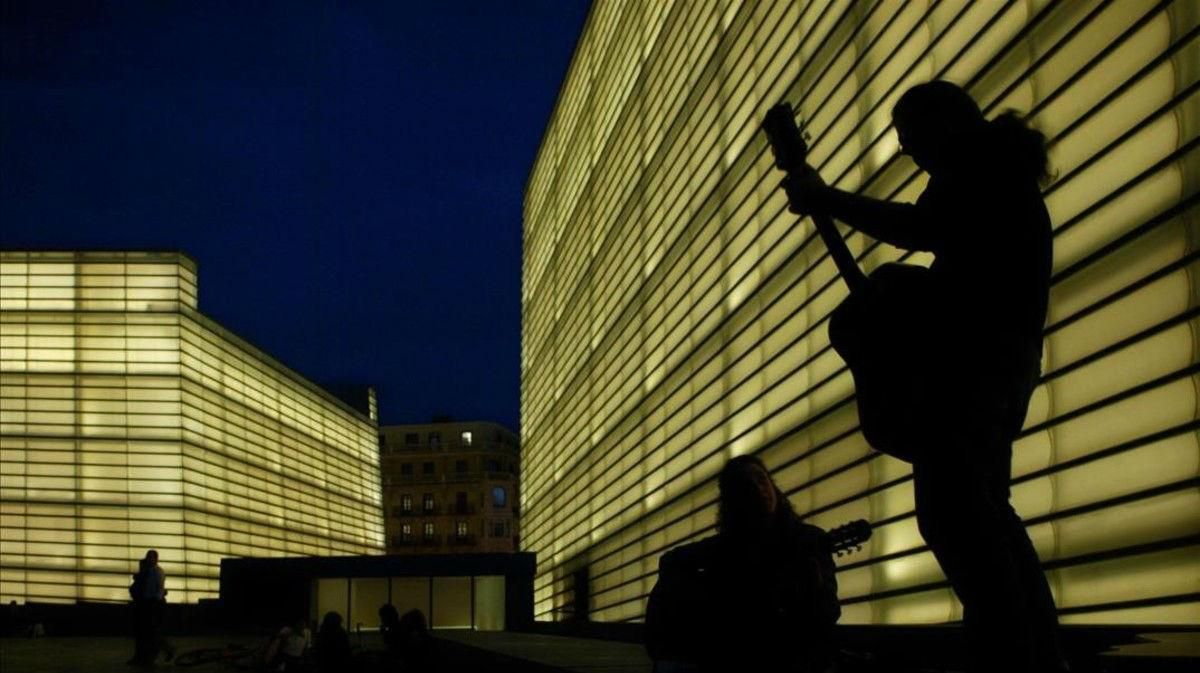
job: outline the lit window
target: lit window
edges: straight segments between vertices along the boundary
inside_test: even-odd
[[[426,512],[430,512],[434,511],[435,502],[433,494],[427,494],[429,493],[423,495],[423,510]]]
[[[401,511],[407,513],[412,512],[412,495],[404,494],[401,499]]]
[[[460,437],[462,446],[472,446],[473,434],[469,431],[462,431]]]
[[[423,535],[426,540],[432,539],[434,535],[434,525],[431,521],[424,524],[423,531]]]
[[[506,489],[501,486],[497,486],[492,489],[492,498],[495,507],[505,507],[507,502],[507,496]]]
[[[411,524],[405,524],[401,525],[401,540],[406,542],[412,540],[412,528]]]
[[[466,538],[468,534],[468,523],[465,521],[458,521],[456,525],[456,537],[461,540]]]

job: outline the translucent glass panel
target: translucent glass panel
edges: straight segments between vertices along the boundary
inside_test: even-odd
[[[127,600],[128,577],[147,548],[158,548],[172,601],[190,601],[216,595],[221,557],[378,553],[383,543],[376,431],[372,423],[192,309],[195,295],[194,264],[175,253],[24,253],[0,252],[0,272],[6,300],[25,301],[0,310],[0,596],[5,600]],[[33,287],[87,287],[95,279],[177,278],[174,293],[187,289],[193,300],[151,306],[38,303]]]
[[[350,592],[351,599],[349,629],[355,631],[359,629],[374,630],[378,629],[380,624],[378,609],[389,602],[389,587],[388,578],[383,578],[352,578]]]
[[[488,631],[504,630],[505,624],[505,576],[500,576],[473,577],[473,626],[475,630]]]
[[[391,582],[391,601],[401,615],[412,609],[419,609],[428,619],[431,613],[431,594],[430,577],[392,577]]]
[[[472,577],[432,577],[432,611],[431,628],[449,629],[472,628]]]
[[[331,611],[336,612],[343,617],[343,627],[347,627],[348,621],[347,617],[350,613],[350,580],[346,578],[329,578],[315,580],[316,589],[314,593],[316,606],[316,617],[318,621],[323,619],[324,615]]]
[[[158,311],[175,311],[182,307],[196,308],[196,266],[190,259],[175,253],[73,252],[26,252],[0,251],[3,268],[0,278],[0,310],[84,310],[129,312]]]
[[[1193,501],[1200,464],[1197,436],[1196,269],[1199,11],[1194,3],[1081,2],[1067,3],[682,1],[657,3],[600,2],[593,8],[526,187],[522,341],[522,544],[539,555],[534,616],[554,620],[569,607],[571,564],[588,562],[594,619],[640,620],[662,551],[713,532],[716,469],[731,455],[757,452],[808,519],[827,528],[860,516],[879,524],[866,550],[845,560],[839,577],[847,622],[926,622],[960,618],[959,609],[916,531],[908,466],[873,452],[858,433],[851,377],[829,347],[824,318],[846,293],[810,224],[789,215],[758,123],[768,106],[784,98],[803,111],[811,137],[811,159],[828,182],[877,197],[912,201],[926,180],[898,150],[889,115],[896,99],[911,83],[944,77],[964,85],[991,116],[1016,107],[1047,135],[1056,176],[1044,194],[1055,225],[1055,273],[1045,342],[1044,375],[1014,454],[1014,500],[1051,572],[1064,620],[1200,622],[1194,599],[1200,510]],[[929,262],[852,233],[846,241],[867,270],[896,259]]]

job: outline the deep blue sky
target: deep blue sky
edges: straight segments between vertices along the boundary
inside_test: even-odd
[[[383,423],[426,422],[435,414],[500,422],[518,429],[521,212],[522,190],[588,8],[582,0],[431,2],[74,2],[2,0],[0,41],[0,245],[8,249],[180,249],[199,262],[200,310],[316,382],[376,384]]]

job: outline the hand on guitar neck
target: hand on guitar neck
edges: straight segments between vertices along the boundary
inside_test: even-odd
[[[842,277],[852,292],[859,290],[865,285],[866,279],[822,203],[829,189],[815,169],[807,164],[807,146],[805,138],[797,125],[790,105],[782,102],[769,110],[762,127],[767,136],[774,155],[776,166],[788,173],[781,184],[787,194],[790,212],[800,215],[811,215],[816,229],[824,241]]]
[[[825,200],[828,188],[826,184],[816,169],[804,163],[800,168],[789,170],[780,185],[784,190],[788,198],[788,211],[799,216],[808,215],[829,217],[828,210]]]

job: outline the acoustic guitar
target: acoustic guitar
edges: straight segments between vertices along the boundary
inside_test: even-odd
[[[931,293],[928,269],[911,264],[886,263],[867,276],[859,267],[831,218],[825,213],[811,212],[812,220],[851,294],[830,313],[829,338],[833,349],[844,359],[854,379],[860,424],[865,438],[873,448],[910,463],[917,458],[923,440],[920,433],[933,406],[930,401],[933,391],[925,390],[922,364],[927,361],[934,341],[920,330],[929,322],[920,316],[929,309]],[[773,152],[776,167],[790,173],[806,170],[807,144],[788,102],[770,108],[762,125]],[[789,203],[789,211],[805,215],[805,203]]]

